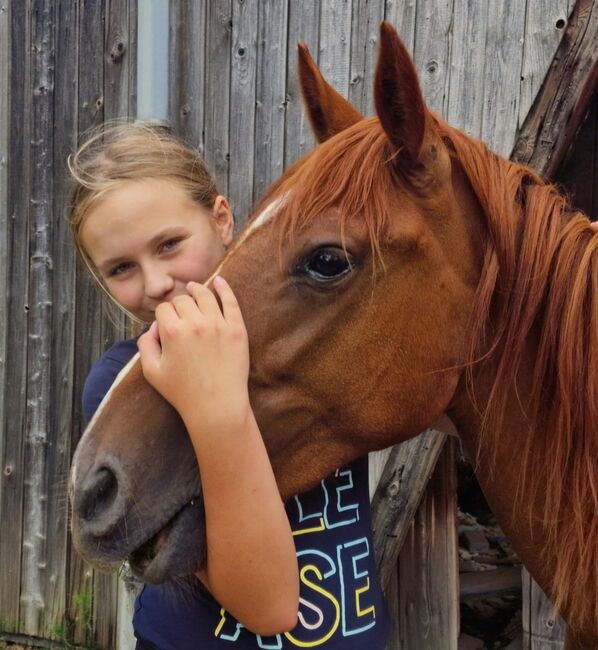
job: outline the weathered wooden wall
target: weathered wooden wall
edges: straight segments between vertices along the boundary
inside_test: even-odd
[[[80,393],[91,362],[122,331],[103,315],[97,294],[75,261],[67,226],[67,178],[64,161],[84,130],[108,117],[135,115],[136,0],[0,0],[0,382],[0,631],[89,643],[105,648],[116,648],[117,580],[97,574],[83,564],[71,550],[68,535],[66,487],[69,460],[81,430]],[[452,122],[507,156],[564,31],[573,0],[318,0],[314,3],[300,0],[176,0],[171,1],[170,117],[173,128],[201,148],[223,192],[229,194],[239,223],[246,218],[255,199],[283,169],[314,144],[300,102],[295,71],[297,40],[307,42],[329,80],[367,114],[372,113],[372,79],[380,20],[386,19],[396,26],[414,55],[428,103]],[[425,510],[418,523],[420,542],[426,545]],[[403,638],[404,648],[439,648],[434,645],[411,645]]]
[[[68,535],[66,484],[71,455],[82,425],[78,399],[91,362],[119,332],[103,315],[98,296],[83,272],[77,269],[67,223],[68,185],[65,161],[84,130],[108,117],[134,114],[134,64],[135,4],[124,0],[88,2],[29,0],[2,3],[1,22],[2,74],[8,75],[10,93],[0,92],[0,103],[8,97],[8,111],[0,121],[8,166],[3,175],[0,242],[2,252],[0,318],[3,385],[0,442],[2,477],[0,488],[0,625],[1,631],[114,647],[116,580],[91,572],[72,551]]]

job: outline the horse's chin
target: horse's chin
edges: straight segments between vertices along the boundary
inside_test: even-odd
[[[145,583],[159,584],[173,578],[193,574],[205,566],[206,551],[205,544],[205,530],[203,500],[199,497],[190,501],[180,510],[155,534],[129,555],[128,560],[133,573]]]

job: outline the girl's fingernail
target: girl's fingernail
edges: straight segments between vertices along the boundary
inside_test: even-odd
[[[225,282],[224,278],[222,276],[218,275],[214,277],[214,284],[218,284],[222,286]]]

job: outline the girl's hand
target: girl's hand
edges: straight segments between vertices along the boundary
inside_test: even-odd
[[[214,286],[222,304],[222,312],[213,293],[200,283],[188,283],[189,296],[178,296],[168,303],[160,304],[156,310],[156,320],[138,342],[144,376],[148,381],[180,414],[188,428],[198,432],[205,431],[225,432],[244,423],[250,412],[247,384],[249,367],[249,359],[247,335],[238,303],[228,283],[222,277],[215,277]]]
[[[144,376],[177,410],[183,419],[194,447],[200,471],[206,519],[207,566],[200,576],[220,604],[254,633],[269,636],[292,629],[296,623],[299,598],[299,580],[296,554],[292,534],[267,453],[249,402],[247,385],[249,362],[247,335],[238,304],[231,289],[222,278],[215,278],[214,286],[223,306],[222,312],[215,297],[204,285],[193,283],[188,284],[189,296],[178,296],[170,303],[161,304],[156,311],[156,320],[138,342]]]

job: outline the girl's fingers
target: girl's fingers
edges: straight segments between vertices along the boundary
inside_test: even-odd
[[[161,356],[161,348],[158,330],[157,321],[154,321],[149,330],[139,337],[137,344],[140,355],[140,359],[144,376],[151,372],[158,364]]]
[[[187,285],[187,290],[193,298],[202,313],[209,317],[221,317],[221,312],[217,301],[212,291],[202,284],[194,282],[189,282]]]
[[[239,304],[228,282],[222,276],[216,276],[213,282],[213,285],[219,297],[222,304],[224,319],[228,322],[243,322],[243,320]]]
[[[201,312],[194,298],[190,295],[181,295],[174,298],[170,303],[174,309],[179,318],[184,319],[188,319],[190,320],[198,316]]]
[[[163,327],[169,323],[174,322],[179,320],[179,316],[173,304],[169,302],[165,302],[158,305],[155,311],[155,314],[158,332],[159,335],[163,331]]]

